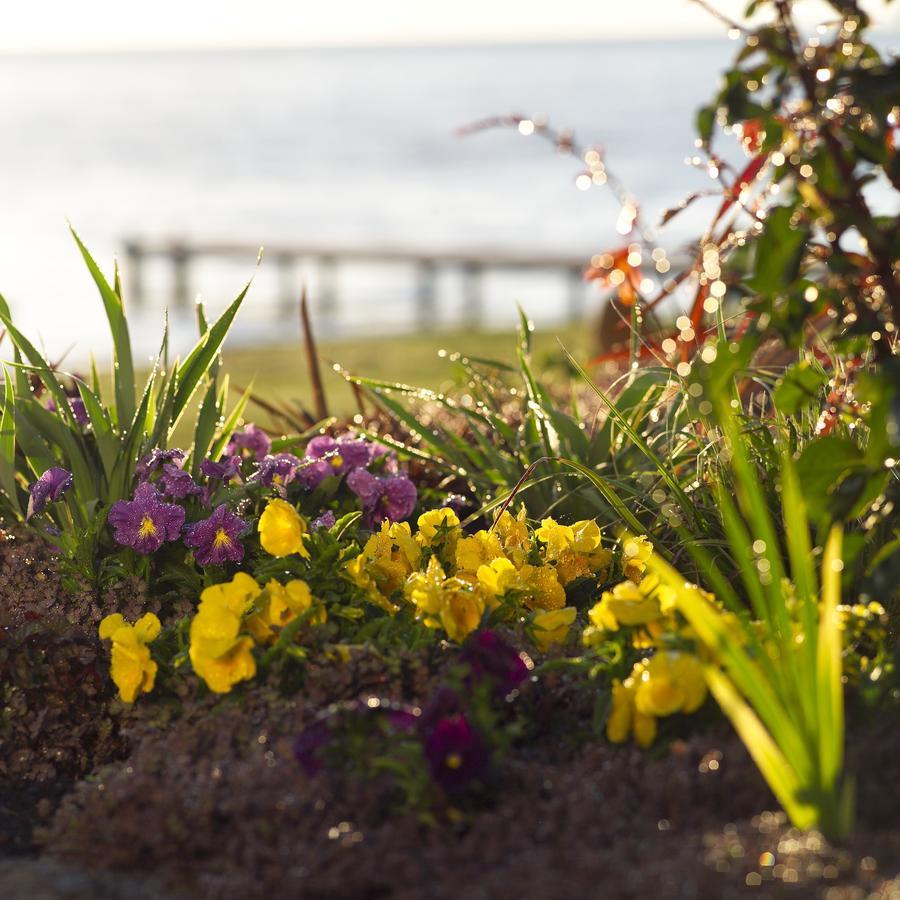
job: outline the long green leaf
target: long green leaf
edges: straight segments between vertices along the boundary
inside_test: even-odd
[[[113,375],[116,404],[116,421],[121,425],[133,418],[136,400],[136,384],[130,337],[122,300],[116,292],[109,284],[78,235],[70,224],[70,230],[75,241],[101,296],[113,339],[114,361]]]

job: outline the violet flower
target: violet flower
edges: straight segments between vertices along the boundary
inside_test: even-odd
[[[62,467],[52,467],[43,473],[29,488],[30,496],[25,519],[30,519],[33,515],[41,513],[49,502],[56,502],[73,485],[73,478],[72,473]]]
[[[385,519],[391,522],[403,521],[414,511],[417,499],[417,491],[413,482],[403,475],[381,477],[375,476],[364,469],[357,469],[348,474],[347,485],[360,499],[366,525],[371,528],[375,528]]]
[[[189,472],[182,469],[177,465],[172,463],[165,463],[158,484],[162,490],[163,494],[177,500],[182,500],[190,496],[201,493],[202,489],[194,481]]]
[[[147,481],[153,472],[157,470],[167,463],[172,463],[175,461],[182,461],[185,457],[185,452],[179,449],[164,450],[159,448],[156,448],[144,456],[136,465],[135,471],[140,481]]]
[[[200,466],[201,473],[213,480],[221,480],[227,483],[236,478],[240,478],[240,459],[235,456],[227,456],[218,462],[208,459],[203,461]]]
[[[327,719],[320,719],[303,730],[294,742],[293,751],[296,760],[310,777],[316,775],[323,768],[323,761],[321,757],[321,751],[329,742],[332,738],[332,733]]]
[[[316,437],[309,441],[306,450],[306,457],[312,459],[325,459],[332,470],[331,474],[343,474],[350,471],[367,466],[372,460],[372,446],[364,440],[355,438],[348,434],[340,436],[336,439],[326,435]]]
[[[113,527],[115,540],[122,545],[130,547],[139,553],[146,555],[155,552],[164,542],[178,540],[186,513],[181,506],[164,502],[156,487],[148,482],[142,482],[137,488],[131,501],[119,500],[111,507],[108,516],[108,522]]]
[[[230,511],[225,504],[220,504],[213,512],[209,518],[189,525],[184,530],[184,544],[193,549],[195,559],[199,565],[203,566],[224,564],[226,561],[241,562],[244,556],[244,547],[239,538],[247,531],[248,523]]]
[[[336,521],[335,514],[331,510],[327,510],[310,523],[311,530],[314,530],[322,528],[329,529],[335,525]]]
[[[89,418],[83,401],[79,395],[68,397],[68,403],[74,418],[77,424],[82,427],[86,426],[89,422]],[[58,408],[54,400],[50,398],[47,403],[46,409],[51,412],[57,412]]]
[[[327,459],[321,459],[305,457],[294,471],[294,480],[298,481],[308,490],[312,490],[319,486],[325,479],[335,474]]]
[[[297,456],[289,453],[280,454],[267,456],[256,464],[257,470],[251,477],[251,481],[258,482],[267,487],[273,488],[281,497],[286,495],[286,486],[293,480],[296,469],[303,463]]]
[[[234,432],[226,449],[226,454],[232,456],[239,456],[245,458],[252,458],[258,461],[264,459],[271,451],[271,441],[266,432],[249,422],[241,432]]]
[[[468,664],[474,678],[478,680],[489,678],[495,682],[498,690],[503,696],[510,694],[528,677],[530,669],[526,659],[504,640],[497,632],[490,630],[483,630],[469,637],[462,648],[461,659]]]
[[[424,750],[432,775],[436,782],[449,792],[455,792],[483,774],[488,767],[490,756],[488,747],[463,714],[457,714],[440,720],[424,741]]]

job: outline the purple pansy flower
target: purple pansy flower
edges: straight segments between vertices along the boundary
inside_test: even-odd
[[[360,498],[366,525],[371,528],[377,527],[385,518],[392,522],[403,521],[414,511],[417,498],[416,486],[404,475],[376,477],[364,469],[355,469],[347,478],[348,487]]]
[[[372,446],[366,441],[348,434],[340,436],[336,439],[326,435],[316,437],[309,441],[306,450],[306,457],[312,459],[325,459],[332,470],[332,474],[343,474],[349,471],[367,466],[372,461]]]
[[[159,448],[155,448],[138,462],[136,466],[135,471],[140,481],[147,481],[152,473],[167,463],[172,463],[176,461],[182,461],[185,457],[185,452],[179,449],[164,450]]]
[[[89,419],[84,402],[80,397],[73,397],[69,399],[69,404],[77,424],[83,427],[89,424]]]
[[[190,474],[174,463],[165,463],[158,484],[164,494],[174,499],[181,500],[187,497],[201,493],[202,489],[196,484]]]
[[[460,713],[441,719],[426,738],[424,744],[425,755],[435,781],[449,792],[458,790],[474,779],[482,775],[488,767],[490,756],[488,747],[480,736],[472,727],[465,715]]]
[[[230,511],[225,504],[220,504],[208,518],[185,527],[184,540],[185,545],[193,549],[195,560],[202,566],[222,564],[227,561],[240,562],[244,555],[244,547],[239,538],[247,531],[248,523]]]
[[[156,551],[164,542],[178,540],[186,513],[181,506],[164,502],[156,487],[148,482],[142,482],[136,490],[132,501],[121,500],[112,505],[108,515],[108,522],[113,527],[115,540],[120,544],[131,547],[139,553],[146,555]]]
[[[68,403],[77,424],[83,427],[89,423],[89,418],[83,401],[80,396],[76,395],[68,398]],[[51,412],[57,412],[58,408],[54,400],[50,398],[47,403],[47,410]]]
[[[234,456],[226,456],[221,461],[217,462],[208,459],[203,461],[200,466],[200,472],[210,479],[228,482],[235,478],[240,478],[240,461],[238,457]]]
[[[335,474],[328,461],[329,460],[304,457],[294,472],[294,479],[300,482],[306,489],[311,490],[317,487],[327,478]]]
[[[284,496],[286,486],[293,480],[295,471],[302,462],[297,456],[289,453],[283,453],[275,455],[270,455],[257,463],[257,469],[250,480],[257,481],[267,487],[273,488],[279,495]]]
[[[469,637],[462,648],[461,658],[469,667],[475,679],[489,678],[495,682],[499,691],[505,697],[518,687],[528,676],[530,668],[526,659],[493,630],[483,630]]]
[[[330,529],[335,525],[336,521],[335,514],[331,510],[327,510],[312,521],[310,526],[313,531],[320,528]]]
[[[251,457],[258,461],[266,457],[271,449],[271,441],[266,432],[249,422],[241,432],[234,433],[226,449],[228,455],[246,458]]]
[[[311,777],[317,774],[323,767],[321,752],[332,738],[332,733],[327,719],[321,719],[303,730],[294,742],[293,750],[295,758],[305,771],[307,775]]]
[[[60,499],[63,493],[69,489],[73,483],[72,473],[62,467],[52,467],[43,473],[30,487],[30,497],[26,514],[26,519],[30,519],[33,515],[41,513],[49,502],[54,502]]]

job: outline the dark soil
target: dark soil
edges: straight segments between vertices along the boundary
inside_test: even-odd
[[[116,604],[150,609],[136,585],[95,603],[89,595],[68,598],[59,590],[48,555],[31,543],[11,539],[0,545],[0,689],[4,700],[0,732],[0,858],[0,898],[354,898],[634,898],[820,897],[828,900],[900,897],[900,825],[896,804],[900,772],[900,727],[892,721],[852,729],[851,764],[859,774],[859,829],[850,846],[833,849],[816,833],[799,834],[787,826],[771,797],[739,742],[723,724],[650,753],[572,738],[590,708],[563,680],[532,685],[523,698],[539,721],[535,733],[511,752],[478,805],[437,825],[427,825],[414,813],[397,811],[389,785],[326,771],[310,779],[292,758],[291,741],[323,706],[334,701],[372,695],[421,703],[439,678],[441,662],[409,655],[389,663],[364,652],[345,665],[311,666],[302,691],[287,699],[259,684],[218,701],[189,694],[177,704],[144,703],[127,712],[112,697],[95,623]]]

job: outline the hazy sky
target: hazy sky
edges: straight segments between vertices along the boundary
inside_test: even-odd
[[[626,36],[657,37],[676,34],[714,34],[722,28],[690,0],[522,0],[234,0],[6,0],[0,3],[0,52],[153,48],[344,44],[441,41],[548,40]],[[900,28],[900,3],[891,10],[883,0],[872,0],[864,5],[891,28]],[[737,17],[747,0],[716,0],[717,7]],[[822,9],[817,0],[809,0],[800,6],[812,16]]]

